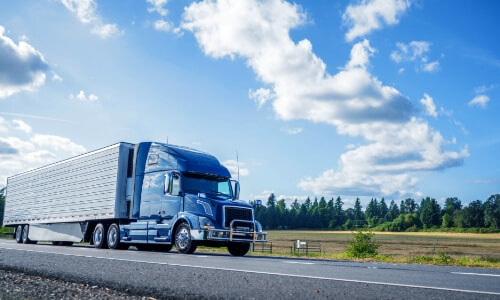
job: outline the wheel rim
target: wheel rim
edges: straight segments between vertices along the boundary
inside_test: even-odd
[[[16,241],[21,241],[22,237],[22,227],[20,224],[17,228],[16,233]]]
[[[176,243],[178,247],[182,249],[186,249],[188,246],[190,239],[189,235],[189,231],[184,227],[182,227],[180,231],[178,233],[176,239]]]
[[[26,225],[23,230],[22,235],[23,242],[26,242],[28,239],[28,228]]]
[[[103,232],[101,228],[96,228],[95,232],[94,233],[94,244],[97,245],[101,244],[103,236]]]
[[[108,245],[110,245],[111,246],[116,244],[118,236],[116,229],[113,227],[109,230],[108,235]]]

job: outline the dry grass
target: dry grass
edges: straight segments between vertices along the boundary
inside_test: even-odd
[[[460,257],[478,258],[496,261],[500,261],[500,234],[482,234],[423,232],[399,233],[389,232],[375,232],[374,239],[380,244],[379,253],[382,256],[389,256],[393,259],[398,260],[406,260],[410,261],[416,257],[427,256],[438,256],[441,252],[455,259]],[[347,248],[348,242],[352,237],[352,232],[326,231],[268,231],[268,241],[273,243],[273,253],[288,255],[291,253],[291,248],[296,240],[319,242],[321,243],[322,255],[326,257],[341,257]]]

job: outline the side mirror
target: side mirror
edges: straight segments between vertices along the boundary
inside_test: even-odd
[[[231,179],[231,183],[233,191],[233,199],[237,200],[239,199],[240,191],[240,186],[238,181],[232,180]]]
[[[169,172],[165,174],[164,194],[170,193],[172,184],[172,173]]]
[[[258,207],[262,206],[262,200],[258,199],[255,200],[253,205],[255,206],[253,207]]]

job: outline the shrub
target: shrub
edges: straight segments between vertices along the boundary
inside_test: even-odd
[[[349,242],[346,252],[348,256],[356,258],[360,258],[373,257],[379,253],[377,251],[380,245],[376,242],[373,238],[375,234],[371,232],[365,233],[364,234],[361,230],[353,234],[353,238]]]

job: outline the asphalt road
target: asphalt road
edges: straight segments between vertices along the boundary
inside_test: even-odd
[[[192,255],[182,255],[173,251],[169,253],[153,252],[141,252],[134,250],[100,250],[84,245],[66,247],[43,244],[31,245],[17,244],[12,240],[0,240],[0,269],[5,268],[18,270],[23,272],[130,291],[138,294],[160,298],[173,298],[274,299],[418,299],[500,299],[500,270],[490,269],[379,263],[373,263],[248,256],[243,257],[197,252]]]

